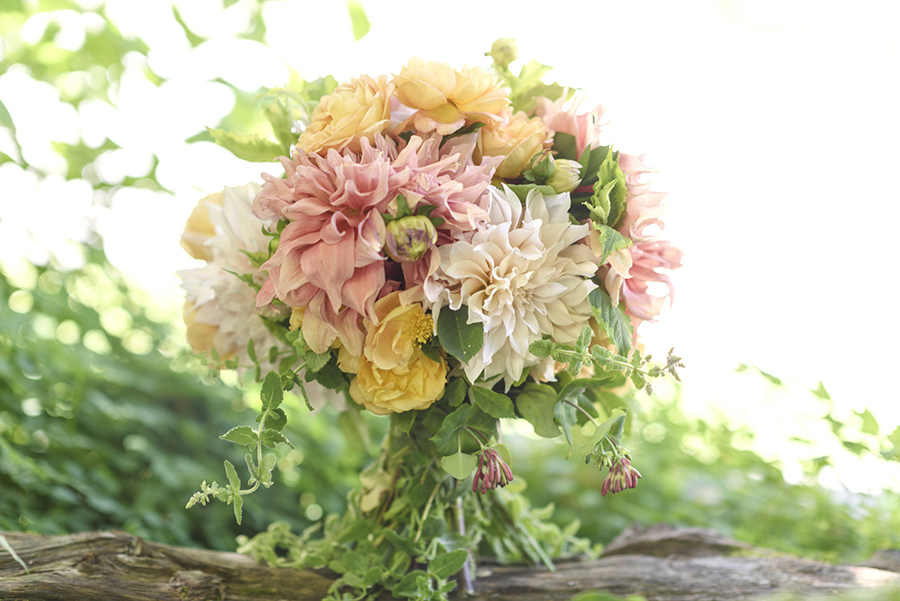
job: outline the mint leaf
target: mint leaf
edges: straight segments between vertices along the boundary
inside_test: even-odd
[[[468,309],[464,307],[456,312],[446,307],[440,312],[437,327],[438,337],[444,349],[464,364],[476,355],[483,345],[484,327],[481,323],[467,323]]]
[[[468,551],[464,549],[459,549],[449,553],[435,557],[428,565],[428,572],[440,579],[445,579],[459,572],[463,567],[468,558]]]
[[[266,428],[263,431],[260,436],[260,442],[265,446],[272,449],[278,443],[284,443],[293,448],[293,446],[285,436],[279,431]]]
[[[512,400],[507,396],[479,386],[473,386],[469,392],[470,398],[473,404],[489,415],[496,418],[515,418]]]
[[[614,306],[608,294],[602,288],[597,288],[590,293],[588,297],[594,316],[609,338],[616,347],[618,353],[626,358],[630,352],[632,347],[632,338],[630,329],[627,324],[628,318],[621,312],[619,308]]]
[[[604,264],[608,258],[613,252],[627,248],[632,246],[632,240],[606,225],[596,223],[592,222],[593,229],[599,233],[599,240],[602,250],[600,265]]]
[[[266,375],[262,385],[261,394],[262,408],[262,412],[270,411],[275,409],[280,406],[283,400],[283,393],[282,380],[280,375],[274,371],[270,371]]]
[[[240,426],[233,428],[219,438],[240,445],[255,447],[258,441],[257,433],[250,426]]]
[[[219,129],[207,128],[209,133],[217,144],[225,148],[238,158],[251,162],[270,162],[284,155],[282,147],[277,143],[257,135],[237,132],[231,132]]]
[[[240,490],[241,486],[241,482],[239,477],[233,465],[230,461],[226,460],[225,459],[224,464],[227,478],[228,478],[230,487],[232,491],[236,492]]]

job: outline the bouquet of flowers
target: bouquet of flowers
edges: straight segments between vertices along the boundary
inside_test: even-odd
[[[391,419],[380,457],[363,471],[345,516],[327,516],[321,538],[312,529],[297,536],[279,524],[244,544],[244,550],[285,565],[329,568],[339,574],[330,599],[362,599],[378,586],[398,596],[442,600],[460,581],[471,590],[472,562],[480,545],[504,559],[529,558],[552,566],[551,555],[582,553],[591,548],[561,529],[541,524],[522,499],[501,489],[514,480],[515,461],[501,441],[501,420],[526,419],[539,437],[564,436],[571,454],[608,471],[602,494],[635,487],[640,476],[621,441],[627,414],[617,395],[627,384],[643,390],[654,376],[677,373],[678,356],[656,365],[641,353],[637,329],[657,316],[672,290],[667,272],[680,266],[681,251],[660,238],[663,195],[641,179],[650,170],[640,157],[616,151],[601,140],[603,106],[580,114],[581,93],[541,80],[550,68],[531,60],[516,74],[508,67],[517,57],[512,39],[494,43],[490,69],[411,59],[395,76],[363,76],[338,85],[331,77],[268,92],[262,100],[277,142],[249,134],[209,130],[214,139],[244,160],[280,160],[285,175],[225,190],[201,200],[186,225],[182,246],[207,266],[181,272],[187,294],[184,315],[190,344],[218,366],[253,372],[262,383],[258,427],[237,426],[222,437],[248,448],[249,489],[226,461],[227,485],[203,484],[188,506],[215,498],[232,504],[240,521],[243,496],[271,483],[276,456],[263,450],[287,442],[283,392],[296,389],[309,406],[329,396],[346,411],[364,411]],[[668,296],[651,295],[653,283],[668,286]]]

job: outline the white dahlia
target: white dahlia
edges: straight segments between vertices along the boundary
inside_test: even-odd
[[[251,253],[267,252],[269,238],[262,233],[262,225],[272,225],[255,217],[251,210],[252,201],[262,187],[252,183],[241,187],[225,187],[222,204],[206,203],[208,219],[215,233],[202,244],[211,251],[211,259],[205,267],[178,272],[186,292],[185,315],[189,340],[197,352],[208,351],[211,345],[223,359],[237,356],[240,372],[252,365],[247,352],[248,341],[252,340],[263,370],[277,369],[277,363],[271,364],[268,360],[269,349],[274,346],[281,352],[289,349],[271,334],[256,310],[256,292],[233,274],[252,275],[257,284],[262,284],[265,275],[258,272],[243,251]],[[203,332],[198,336],[191,336],[191,329]]]
[[[546,336],[559,343],[573,344],[591,316],[588,294],[597,287],[589,278],[596,274],[598,259],[588,246],[578,242],[589,235],[589,226],[572,224],[569,218],[570,198],[568,194],[544,197],[537,189],[529,193],[524,207],[515,194],[504,186],[503,190],[491,187],[490,222],[474,234],[471,241],[460,241],[440,247],[441,263],[436,279],[444,289],[437,304],[449,303],[451,309],[457,310],[464,305],[468,307],[468,323],[482,323],[484,327],[484,346],[464,367],[470,382],[481,376],[486,380],[502,376],[508,388],[521,377],[525,369],[541,363],[528,349],[530,344]]]

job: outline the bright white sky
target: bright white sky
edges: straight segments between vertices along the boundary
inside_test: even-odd
[[[289,66],[308,79],[329,73],[342,80],[364,73],[396,72],[409,57],[488,65],[483,53],[497,37],[516,37],[522,57],[555,66],[548,78],[586,89],[590,99],[608,106],[607,141],[628,152],[649,154],[650,163],[663,169],[657,188],[670,191],[666,236],[687,252],[684,268],[675,273],[677,303],[661,322],[641,329],[648,349],[662,356],[671,345],[685,358],[686,403],[700,411],[712,406],[767,436],[801,435],[822,410],[801,392],[821,380],[844,410],[870,408],[888,432],[900,423],[900,399],[888,375],[900,361],[891,256],[900,209],[900,194],[889,179],[900,163],[900,92],[895,84],[900,68],[897,3],[868,0],[848,4],[825,0],[564,1],[530,5],[464,0],[433,5],[417,0],[362,0],[373,28],[363,40],[354,44],[344,3],[291,0],[265,2],[263,12],[268,28],[268,47],[231,38],[249,23],[244,1],[222,12],[221,0],[180,0],[176,2],[191,29],[211,40],[192,51],[180,30],[167,28],[168,1],[111,0],[105,10],[124,33],[142,37],[151,47],[150,68],[170,81],[158,88],[143,78],[141,61],[130,61],[117,96],[118,110],[98,101],[75,109],[58,101],[57,91],[14,69],[0,76],[0,95],[14,118],[28,160],[53,172],[63,168],[50,149],[51,140],[100,144],[106,135],[124,148],[105,156],[98,176],[111,182],[146,174],[151,151],[161,157],[157,175],[175,196],[130,189],[104,200],[112,210],[92,206],[87,182],[51,179],[38,186],[34,177],[9,164],[0,166],[0,252],[7,261],[29,247],[29,259],[40,261],[48,249],[66,259],[61,239],[78,236],[91,218],[105,237],[110,257],[164,303],[177,308],[182,297],[174,271],[194,265],[176,243],[184,220],[199,197],[227,186],[258,179],[261,166],[243,163],[216,146],[180,142],[229,113],[234,97],[225,86],[209,81],[218,76],[248,90],[285,83]],[[775,395],[731,370],[739,363],[752,364],[794,382],[795,396]],[[75,48],[94,20],[68,18],[57,42]],[[843,478],[855,489],[878,487],[879,481],[856,479],[849,468]],[[36,21],[19,33],[25,41],[43,30]],[[880,482],[895,487],[900,480],[895,473]]]

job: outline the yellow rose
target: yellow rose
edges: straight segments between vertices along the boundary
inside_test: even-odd
[[[217,326],[201,323],[196,321],[196,313],[195,308],[192,303],[186,301],[183,307],[183,318],[186,328],[186,337],[189,344],[195,352],[202,353],[208,353],[213,347],[213,341],[219,330]]]
[[[480,144],[482,156],[502,156],[506,157],[497,169],[495,176],[504,179],[511,179],[519,176],[534,156],[552,145],[552,135],[542,120],[536,117],[530,119],[522,112],[518,112],[500,123],[481,128]]]
[[[354,361],[352,357],[342,357],[342,369],[355,368],[356,378],[351,382],[350,394],[354,401],[378,415],[426,408],[443,395],[446,380],[447,366],[443,358],[438,362],[429,359],[420,347],[432,337],[433,321],[419,303],[403,304],[408,294],[396,291],[375,302],[376,325],[366,321],[367,332],[364,343],[362,356]]]
[[[322,98],[319,104],[313,112],[311,123],[301,135],[298,142],[298,147],[307,153],[323,153],[332,148],[339,151],[347,147],[353,152],[361,152],[360,141],[365,138],[372,142],[375,133],[383,132],[390,123],[390,100],[394,90],[394,84],[387,81],[387,75],[382,75],[375,79],[367,75],[363,75],[358,79],[354,79],[337,87],[333,93]]]
[[[357,374],[351,383],[349,391],[352,399],[377,415],[386,415],[391,413],[426,409],[443,395],[446,382],[447,365],[442,357],[439,363],[425,356],[421,349],[417,348],[413,356],[404,369],[382,370],[364,356],[360,358]]]
[[[377,325],[366,322],[367,331],[362,352],[366,358],[381,370],[403,369],[413,358],[421,345],[431,338],[434,326],[432,318],[425,313],[421,305],[417,303],[402,305],[401,291],[395,291],[378,300],[375,304],[375,313],[378,319]]]
[[[211,261],[213,257],[211,248],[204,245],[205,241],[215,235],[214,227],[208,217],[207,203],[222,205],[224,196],[224,192],[217,192],[201,199],[192,211],[186,222],[180,244],[188,253],[192,257],[200,260]]]
[[[392,81],[397,87],[397,96],[401,103],[418,111],[412,119],[417,130],[424,132],[436,131],[443,136],[452,133],[468,122],[476,121],[487,122],[498,121],[502,112],[510,106],[507,89],[501,87],[500,83],[492,73],[479,67],[467,67],[457,70],[443,62],[424,61],[413,57]]]

